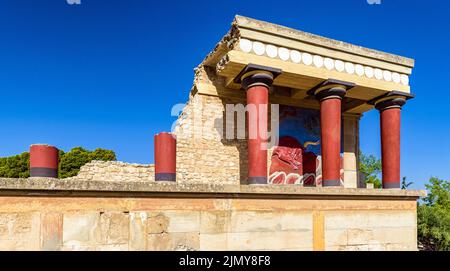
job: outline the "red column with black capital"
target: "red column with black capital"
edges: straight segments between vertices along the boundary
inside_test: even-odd
[[[248,121],[247,125],[248,135],[248,184],[267,184],[268,174],[267,165],[268,159],[267,155],[268,131],[268,117],[269,95],[269,90],[273,82],[274,78],[280,74],[281,70],[250,64],[238,76],[239,82],[247,92],[247,111]]]
[[[402,96],[397,96],[389,97],[389,96],[379,100],[375,103],[375,107],[379,110],[380,114],[381,149],[382,163],[382,185],[384,189],[400,189],[401,184],[400,169],[400,138],[401,116],[401,108],[406,102],[406,98]]]
[[[310,94],[314,95],[320,103],[320,115],[321,137],[322,176],[322,186],[327,187],[332,187],[341,186],[341,176],[340,172],[341,166],[341,122],[342,100],[348,89],[354,86],[354,84],[331,79],[329,79],[310,91]]]

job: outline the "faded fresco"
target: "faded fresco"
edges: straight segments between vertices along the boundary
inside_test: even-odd
[[[269,183],[274,184],[291,184],[307,186],[321,186],[322,180],[321,157],[320,134],[320,111],[280,105],[279,136],[279,143],[273,150],[270,164]],[[343,181],[342,157],[341,159],[341,183]]]

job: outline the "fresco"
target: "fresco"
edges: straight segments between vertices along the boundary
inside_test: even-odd
[[[269,177],[269,183],[274,184],[288,184],[308,186],[321,186],[322,180],[320,134],[320,111],[280,105],[279,134],[279,143],[273,150],[271,159]],[[341,159],[341,183],[343,181],[342,157]]]

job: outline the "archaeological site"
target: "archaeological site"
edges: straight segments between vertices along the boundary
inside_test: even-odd
[[[294,250],[323,251],[418,250],[417,229],[417,201],[426,191],[401,189],[400,163],[401,111],[413,95],[408,84],[415,60],[362,47],[242,16],[236,16],[229,31],[195,69],[192,88],[186,91],[187,102],[172,130],[154,135],[155,163],[150,165],[94,161],[83,166],[77,176],[58,180],[58,148],[39,143],[30,147],[30,178],[16,179],[0,178],[0,250],[159,250],[170,251],[221,250]],[[375,109],[380,115],[380,136],[382,160],[382,189],[376,189],[365,183],[365,176],[359,172],[359,124],[361,115]]]

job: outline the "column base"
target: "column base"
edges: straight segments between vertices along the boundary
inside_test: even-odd
[[[176,174],[174,173],[156,173],[155,176],[155,181],[165,181],[176,182]]]
[[[266,185],[267,183],[267,177],[249,177],[248,180],[248,184],[251,185],[262,185],[262,184]]]
[[[58,170],[53,168],[33,167],[35,168],[30,168],[30,176],[33,177],[42,177],[57,178],[58,176]]]
[[[322,186],[325,187],[340,187],[341,185],[341,181],[339,180],[323,180],[322,182]]]
[[[400,189],[401,187],[400,183],[398,182],[388,182],[384,183],[384,181],[382,185],[383,189]]]

